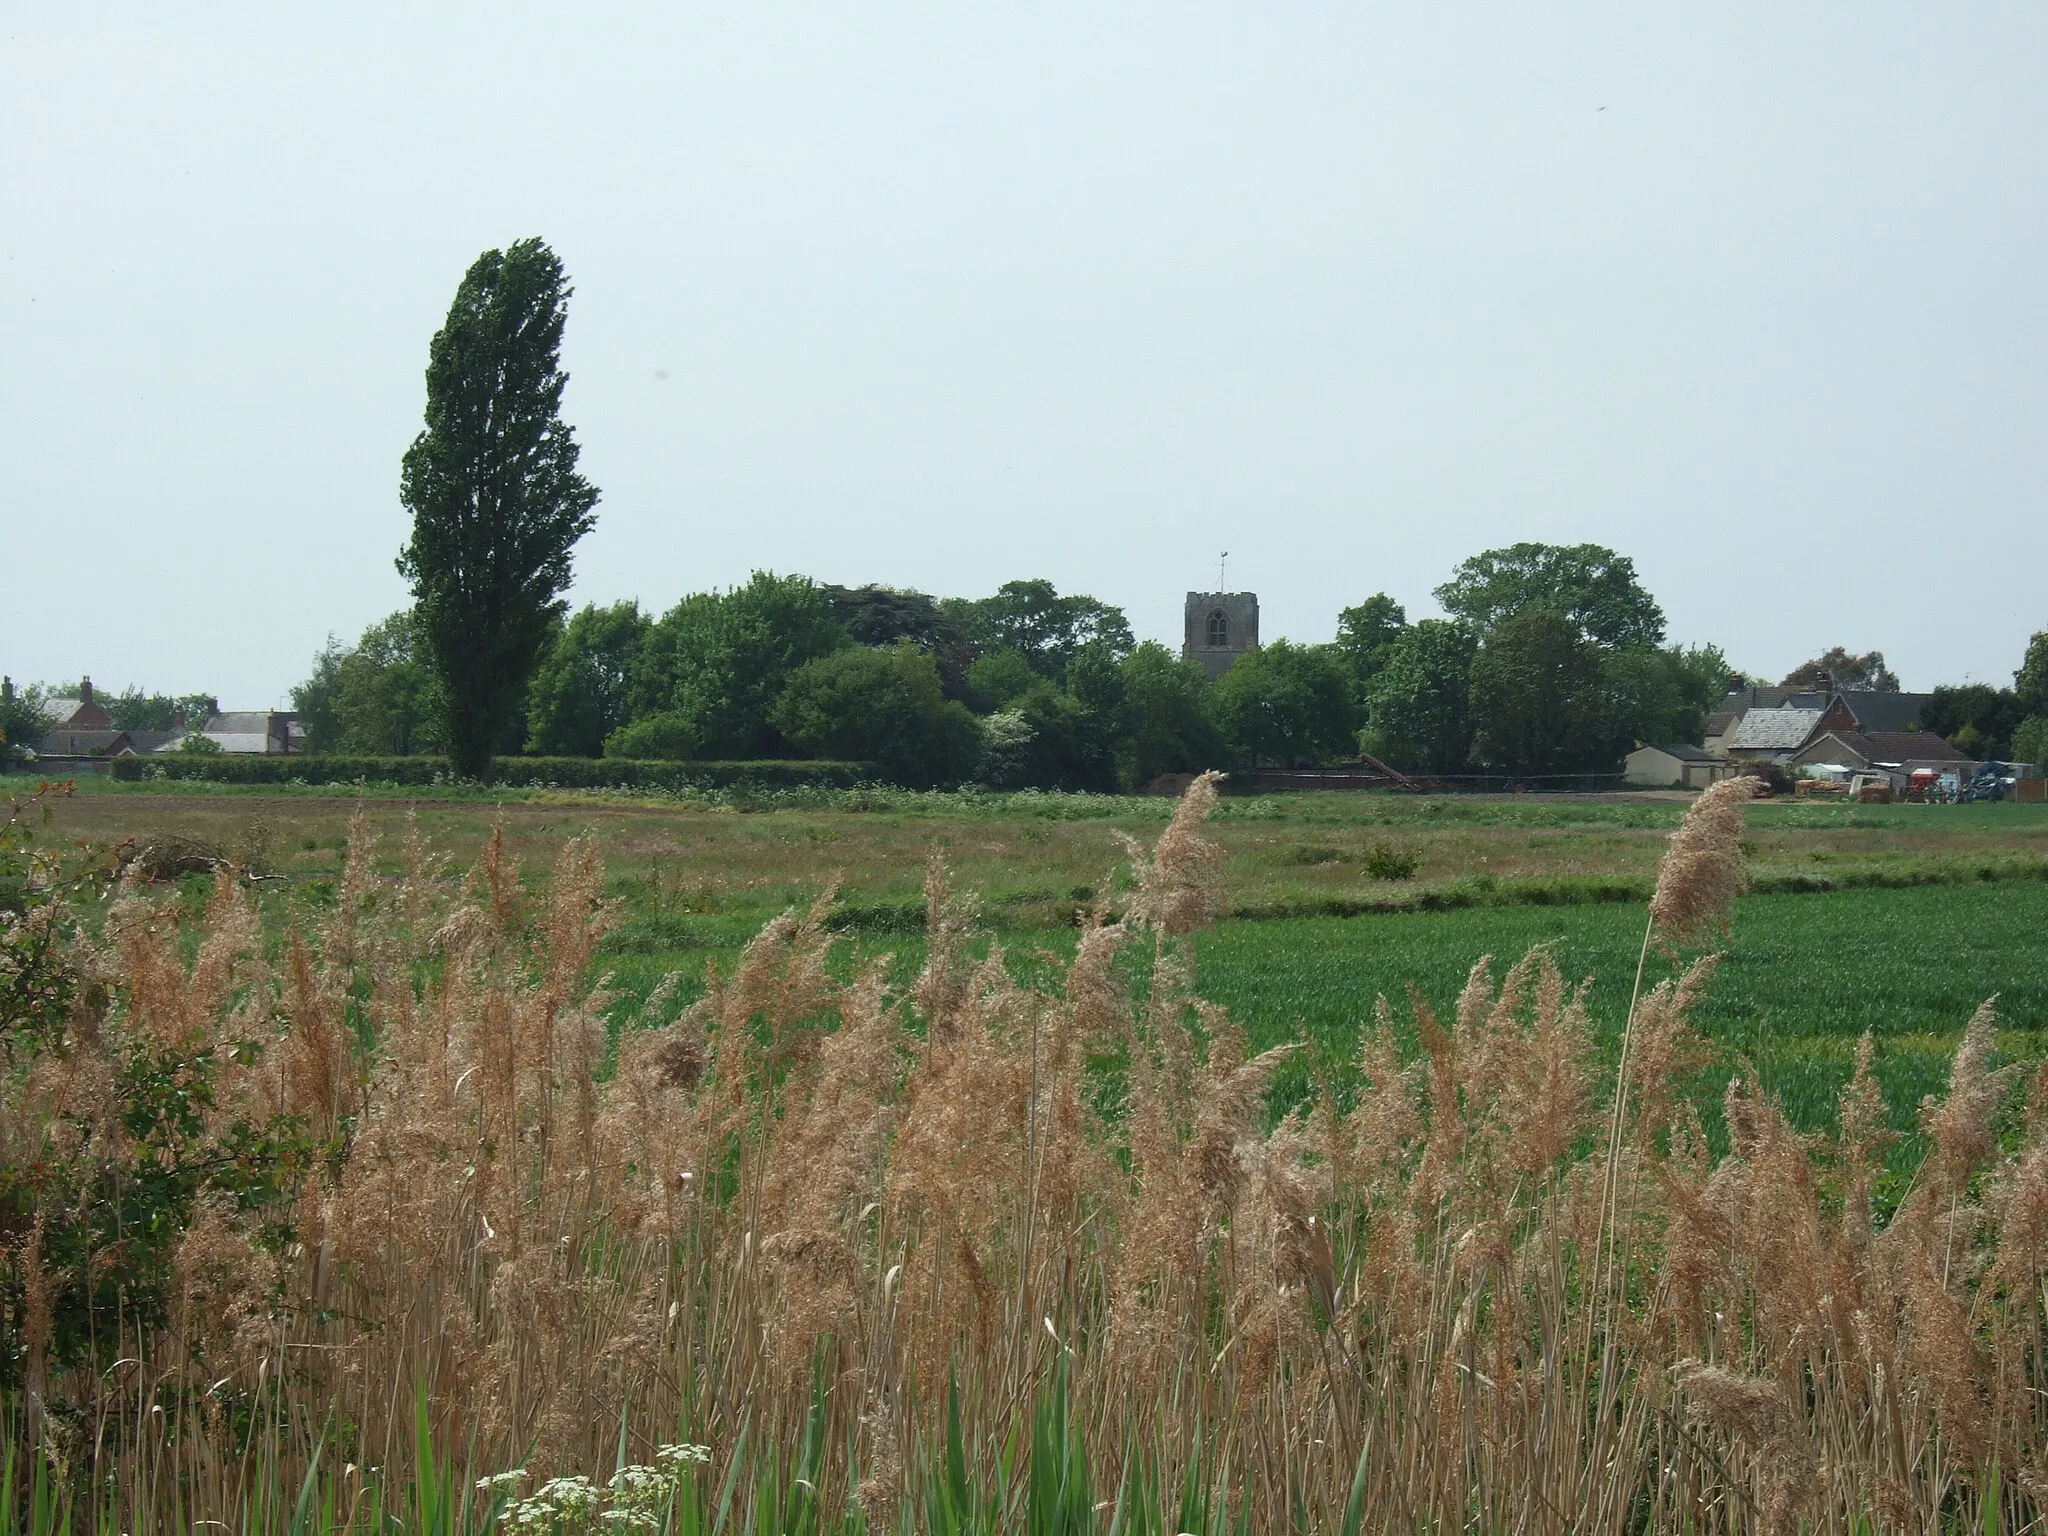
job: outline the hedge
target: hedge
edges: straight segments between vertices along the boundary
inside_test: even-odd
[[[873,763],[821,760],[683,761],[542,757],[509,757],[496,760],[489,782],[500,785],[575,788],[719,788],[748,783],[769,788],[842,788],[881,780],[880,768]],[[361,782],[424,786],[453,783],[446,758],[319,755],[264,756],[165,754],[112,759],[112,777],[125,782],[154,778],[240,784],[353,784]]]

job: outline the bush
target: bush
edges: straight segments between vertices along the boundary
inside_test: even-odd
[[[933,658],[906,642],[890,649],[852,647],[806,663],[792,674],[783,694],[769,714],[773,724],[784,736],[804,749],[874,759],[892,781],[916,787],[955,784],[972,773],[980,752],[980,728],[961,703],[947,699]]]
[[[1376,842],[1367,850],[1363,862],[1365,872],[1375,879],[1391,881],[1411,878],[1420,867],[1421,860],[1418,855],[1396,849],[1383,842]]]
[[[642,717],[612,731],[602,745],[607,759],[626,759],[676,761],[693,759],[702,749],[702,739],[692,720],[679,712],[664,711]]]
[[[494,762],[491,783],[519,787],[687,789],[753,784],[771,787],[845,788],[882,778],[881,766],[870,762],[824,760],[674,761],[568,758],[502,758]],[[350,785],[362,782],[420,787],[454,782],[447,759],[438,757],[251,756],[185,757],[167,754],[146,758],[113,759],[112,778],[130,783],[156,779],[240,784]]]

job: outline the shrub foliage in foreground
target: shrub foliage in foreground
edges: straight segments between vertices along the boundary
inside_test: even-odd
[[[1230,1018],[1196,994],[1188,939],[1218,908],[1206,778],[1134,868],[1126,919],[1085,926],[1073,961],[1018,982],[934,865],[923,972],[899,990],[882,962],[829,967],[831,899],[777,919],[683,1011],[658,988],[609,1061],[596,947],[609,918],[592,849],[566,843],[545,891],[531,893],[496,841],[458,886],[415,834],[389,883],[359,819],[337,900],[267,939],[247,884],[224,874],[193,934],[146,888],[115,889],[87,933],[51,879],[8,885],[6,966],[40,933],[45,986],[6,987],[5,1422],[12,1458],[109,1529],[256,1519],[305,1495],[335,1520],[432,1506],[439,1529],[488,1522],[517,1489],[553,1488],[560,1529],[659,1485],[672,1528],[998,1531],[1847,1529],[1874,1511],[1901,1529],[2021,1522],[2041,1513],[2044,1234],[2048,1234],[2048,1077],[2012,1113],[2013,1069],[1993,1069],[1989,1005],[1967,1026],[1946,1097],[1923,1110],[1933,1153],[1889,1220],[1873,1214],[1883,1123],[1866,1044],[1832,1141],[1800,1136],[1747,1075],[1727,1085],[1728,1155],[1714,1159],[1681,1084],[1699,1049],[1685,1019],[1714,965],[1657,958],[1714,931],[1739,888],[1740,782],[1708,793],[1672,840],[1616,1080],[1596,1072],[1585,1000],[1539,948],[1502,973],[1481,960],[1449,1019],[1414,1002],[1421,1059],[1403,1060],[1389,1007],[1359,1031],[1357,1089],[1330,1081],[1313,1109],[1267,1126],[1263,1092],[1291,1047],[1252,1056]],[[176,1109],[134,1117],[135,1072],[174,1074]],[[1150,985],[1136,989],[1124,957],[1150,950]],[[181,1179],[138,1197],[138,1179],[168,1167]]]

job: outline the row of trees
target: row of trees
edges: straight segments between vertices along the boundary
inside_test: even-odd
[[[1157,643],[1137,644],[1120,609],[1040,580],[1009,582],[987,599],[945,599],[882,587],[849,588],[764,572],[732,591],[692,594],[657,618],[630,602],[588,607],[557,623],[494,751],[682,759],[811,756],[872,760],[900,781],[1104,789],[1140,786],[1160,773],[1223,765],[1305,765],[1354,758],[1363,745],[1401,767],[1446,774],[1484,767],[1517,774],[1606,772],[1638,738],[1691,738],[1727,680],[1718,651],[1663,647],[1663,616],[1625,558],[1598,547],[1523,546],[1473,557],[1436,595],[1454,617],[1409,624],[1401,605],[1382,593],[1343,613],[1333,644],[1273,643],[1247,653],[1216,683]],[[403,612],[372,626],[352,649],[331,643],[295,696],[315,751],[403,753],[443,749],[451,737],[440,676],[425,658],[417,617]]]
[[[1976,758],[2041,763],[2048,762],[2048,632],[2036,632],[2031,638],[2010,688],[1998,688],[1981,682],[1935,688],[1922,712],[1922,727],[1935,732]]]
[[[1122,611],[1083,595],[1061,595],[1046,581],[1012,581],[986,600],[944,600],[883,587],[845,588],[761,571],[739,589],[690,595],[657,618],[630,602],[585,608],[557,625],[495,750],[544,754],[684,759],[831,757],[872,761],[906,784],[948,783],[976,777],[1002,784],[1102,788],[1143,782],[1162,771],[1220,761],[1226,750],[1213,725],[1202,674],[1155,644],[1135,645]],[[315,751],[383,753],[445,750],[450,740],[440,681],[412,614],[400,612],[371,627],[354,648],[331,642],[294,696]]]

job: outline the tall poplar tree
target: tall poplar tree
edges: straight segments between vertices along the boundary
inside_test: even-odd
[[[576,472],[579,449],[558,411],[567,377],[558,364],[569,292],[558,257],[535,237],[481,255],[466,273],[428,356],[425,426],[402,460],[401,499],[414,518],[412,535],[396,563],[413,587],[419,636],[443,687],[450,765],[465,777],[483,777],[563,612],[573,544],[593,526],[598,490]]]

